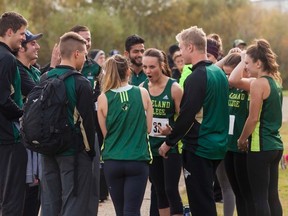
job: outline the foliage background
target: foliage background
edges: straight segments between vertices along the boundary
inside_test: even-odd
[[[85,25],[90,28],[92,35],[92,48],[98,48],[103,50],[107,53],[113,49],[117,49],[123,52],[125,38],[131,34],[140,34],[145,40],[145,47],[155,47],[166,51],[170,45],[176,43],[175,35],[183,29],[195,25],[202,27],[207,34],[214,33],[218,33],[222,38],[225,52],[227,53],[232,46],[233,41],[237,38],[241,38],[249,44],[256,38],[264,38],[269,41],[274,51],[278,56],[278,62],[280,66],[280,71],[284,80],[284,87],[288,89],[288,66],[287,62],[288,56],[288,30],[286,22],[288,19],[288,13],[282,12],[276,9],[270,9],[258,8],[247,0],[36,0],[32,1],[28,0],[0,0],[0,13],[7,11],[15,11],[20,13],[29,21],[29,29],[34,33],[42,32],[45,36],[38,42],[41,46],[39,57],[39,63],[42,65],[49,62],[52,48],[58,41],[60,36],[76,24]]]

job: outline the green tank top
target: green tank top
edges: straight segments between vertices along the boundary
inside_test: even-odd
[[[230,90],[229,88],[229,97],[228,101],[229,111],[229,120],[228,143],[227,148],[228,146],[228,151],[239,152],[243,152],[238,149],[237,145],[237,141],[239,138],[241,134],[249,112],[248,105],[248,92],[245,91],[240,89],[235,88],[231,88]]]
[[[106,120],[107,135],[104,140],[104,144],[102,148],[102,156],[103,160],[125,160],[148,161],[152,159],[148,138],[147,129],[146,116],[139,87],[127,85],[128,86],[114,90],[109,90],[106,94],[108,105],[108,110]]]
[[[270,94],[267,99],[263,100],[262,108],[260,113],[260,117],[255,129],[252,134],[249,141],[250,141],[249,150],[254,152],[276,150],[283,150],[283,144],[279,132],[279,130],[282,124],[282,102],[283,98],[282,91],[282,87],[272,78],[268,76],[263,76],[268,80],[270,87]]]
[[[171,90],[173,83],[177,81],[176,80],[169,78],[169,79],[165,87],[165,88],[161,94],[157,96],[152,96],[149,91],[148,84],[149,81],[147,80],[144,82],[143,87],[147,89],[149,93],[152,102],[153,108],[153,113],[152,130],[150,134],[149,133],[149,138],[151,146],[153,156],[159,156],[158,150],[161,145],[165,140],[166,136],[162,136],[159,131],[157,127],[157,125],[161,126],[165,126],[167,124],[173,126],[174,124],[175,106],[174,101],[171,94]],[[177,146],[170,149],[169,153],[176,153],[177,151]]]

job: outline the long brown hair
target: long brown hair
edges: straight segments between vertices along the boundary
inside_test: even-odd
[[[278,63],[276,61],[277,56],[272,50],[270,45],[268,41],[264,39],[256,39],[253,44],[248,47],[246,53],[248,55],[252,58],[253,62],[255,62],[259,59],[261,61],[263,66],[263,70],[267,72],[273,76],[275,80],[276,80],[281,84],[282,84],[282,80],[279,70],[278,72],[279,67]]]
[[[169,67],[168,62],[167,56],[164,51],[156,49],[157,48],[150,48],[146,50],[143,55],[144,56],[154,57],[158,59],[158,63],[159,63],[162,69],[162,73],[167,76],[170,77],[172,76],[172,73]],[[163,68],[162,66],[163,64]]]

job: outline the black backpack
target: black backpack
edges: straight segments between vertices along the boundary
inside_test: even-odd
[[[46,73],[42,75],[40,83],[33,88],[29,94],[24,105],[24,112],[21,120],[20,121],[20,129],[22,142],[26,148],[39,153],[52,156],[68,150],[73,142],[72,137],[74,131],[69,124],[68,119],[68,99],[66,93],[66,88],[64,82],[65,79],[72,75],[82,75],[78,72],[71,70],[60,76],[52,77],[48,78]]]

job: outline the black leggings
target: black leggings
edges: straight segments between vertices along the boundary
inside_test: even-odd
[[[240,153],[228,151],[226,154],[225,159],[224,159],[227,176],[228,178],[236,198],[236,204],[237,212],[238,216],[255,216],[255,209],[252,197],[252,193],[250,185],[248,180],[247,165],[247,154],[245,153]]]
[[[149,166],[147,162],[135,161],[124,161],[108,160],[104,162],[104,172],[107,183],[109,190],[117,216],[140,216],[140,209],[142,204],[147,182],[149,170]]]
[[[181,155],[177,153],[171,153],[166,160],[162,157],[158,156],[153,157],[153,163],[149,166],[150,176],[152,183],[155,187],[157,196],[158,204],[158,209],[168,208],[170,207],[170,215],[179,214],[183,214],[183,206],[180,195],[179,190],[179,181],[181,173],[182,162],[181,161]]]
[[[279,199],[278,190],[278,177],[279,163],[283,154],[283,150],[275,150],[273,151],[251,152],[247,153],[247,164],[248,176],[251,187],[252,192],[256,210],[256,216],[283,216],[282,207]]]

